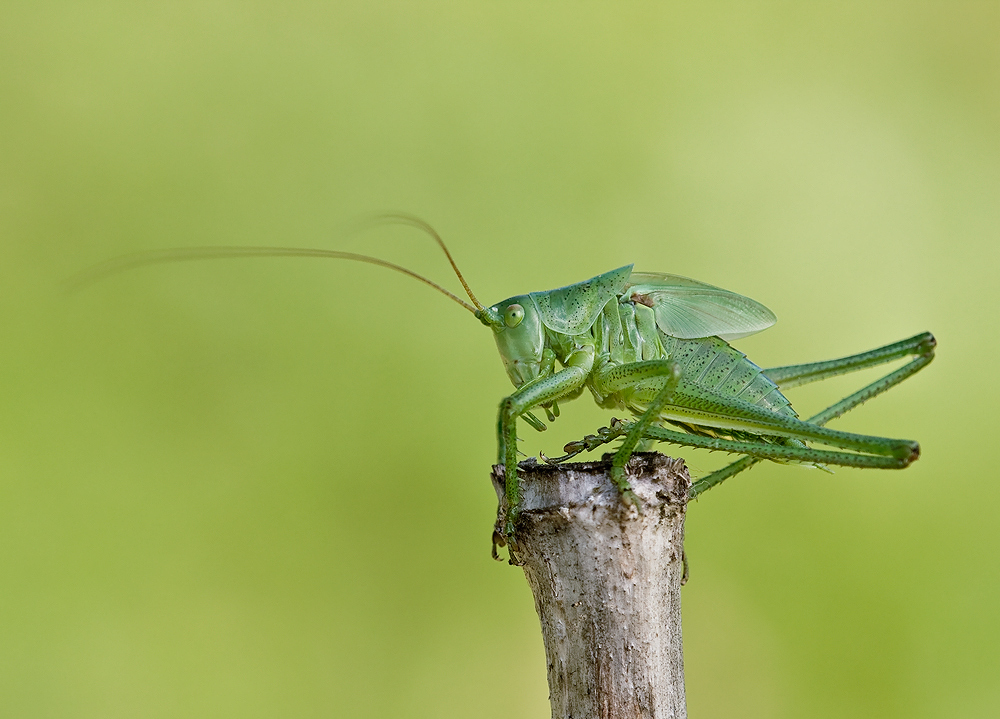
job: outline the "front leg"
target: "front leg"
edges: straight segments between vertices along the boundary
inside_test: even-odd
[[[520,490],[517,473],[517,419],[534,407],[556,401],[580,389],[586,380],[593,363],[593,348],[586,347],[570,355],[567,359],[565,368],[519,389],[500,402],[497,425],[498,445],[498,463],[503,463],[505,470],[505,505],[500,539],[510,543],[513,537],[514,528],[520,512]],[[516,562],[516,551],[511,551],[511,561]]]

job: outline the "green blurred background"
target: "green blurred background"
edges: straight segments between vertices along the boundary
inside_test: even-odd
[[[692,505],[687,526],[692,579],[683,592],[689,709],[693,717],[994,717],[1000,715],[1000,489],[996,480],[998,248],[1000,241],[1000,7],[998,3],[493,3],[3,2],[0,19],[0,714],[15,717],[548,717],[544,657],[531,597],[520,571],[488,558],[496,500],[488,480],[496,402],[510,390],[489,332],[456,306],[408,279],[372,267],[305,260],[259,260],[158,266],[116,277],[66,299],[58,281],[108,256],[175,245],[280,244],[370,251],[458,287],[427,238],[398,227],[346,239],[338,228],[368,211],[405,209],[435,224],[483,301],[560,286],[624,264],[687,275],[758,298],[780,317],[777,327],[737,344],[762,366],[829,359],[932,330],[940,341],[937,361],[914,379],[835,424],[842,429],[920,439],[924,457],[904,473],[840,470],[833,476],[788,466],[759,466]],[[552,452],[609,418],[583,397],[544,435],[529,434],[524,450]],[[799,411],[809,415],[868,380],[857,376],[791,392]],[[722,458],[665,446],[702,475]]]

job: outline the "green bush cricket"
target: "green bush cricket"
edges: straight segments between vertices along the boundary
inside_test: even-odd
[[[612,476],[624,503],[642,511],[625,474],[630,455],[646,443],[657,441],[742,455],[741,459],[694,482],[689,492],[693,498],[762,460],[820,466],[832,465],[901,470],[920,456],[917,442],[830,430],[824,425],[916,373],[933,360],[935,340],[929,332],[873,350],[829,361],[762,369],[728,343],[771,327],[777,319],[765,306],[744,296],[694,280],[670,274],[634,272],[631,264],[566,287],[515,296],[486,308],[476,299],[440,236],[427,222],[404,214],[379,215],[373,222],[409,224],[428,233],[440,245],[471,301],[471,305],[430,280],[403,267],[371,256],[329,250],[270,247],[203,247],[162,250],[113,259],[76,276],[70,283],[75,288],[122,270],[168,261],[259,256],[303,256],[353,260],[386,267],[424,282],[468,310],[492,331],[502,360],[515,391],[500,402],[497,421],[498,463],[505,467],[505,496],[494,536],[494,558],[497,545],[509,545],[511,563],[518,562],[514,539],[521,503],[517,466],[517,419],[540,431],[547,427],[532,411],[541,408],[552,422],[559,414],[560,404],[578,397],[588,388],[601,408],[629,410],[632,421],[613,420],[609,426],[565,446],[565,456],[545,460],[557,463],[621,438],[612,460]],[[806,420],[800,420],[782,390],[902,359],[910,361]]]

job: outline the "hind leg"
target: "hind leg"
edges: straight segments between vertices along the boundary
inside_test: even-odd
[[[821,426],[893,387],[913,375],[932,361],[936,342],[931,333],[925,333],[909,339],[868,352],[831,361],[769,369],[764,372],[782,388],[792,387],[875,366],[914,354],[919,355],[904,366],[872,383],[825,409],[807,420],[811,424]],[[748,469],[761,460],[749,455],[700,479],[692,485],[689,495],[693,498],[733,476]]]

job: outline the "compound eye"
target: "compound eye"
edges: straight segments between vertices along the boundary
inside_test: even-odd
[[[516,327],[523,320],[524,314],[524,308],[519,304],[512,304],[507,307],[504,314],[504,319],[505,325],[509,328]]]

